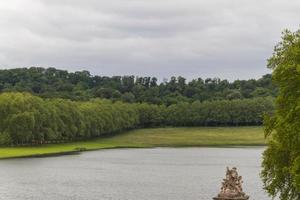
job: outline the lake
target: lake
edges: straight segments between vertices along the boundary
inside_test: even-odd
[[[221,182],[225,175],[226,166],[236,166],[244,181],[244,191],[254,200],[270,200],[262,189],[262,184],[259,177],[261,161],[261,155],[264,149],[263,147],[249,148],[164,148],[142,149],[115,149],[86,152],[81,154],[56,157],[0,160],[0,200],[7,200],[211,200],[219,191]]]

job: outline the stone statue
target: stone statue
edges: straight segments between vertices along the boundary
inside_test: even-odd
[[[212,198],[215,200],[248,200],[249,198],[243,191],[242,186],[243,180],[242,182],[242,177],[238,175],[237,169],[238,168],[234,167],[231,169],[230,170],[227,166],[226,177],[227,178],[223,179],[221,190],[218,195],[219,196]]]

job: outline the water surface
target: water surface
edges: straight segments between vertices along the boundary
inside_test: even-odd
[[[225,174],[225,166],[236,166],[244,180],[244,191],[254,200],[270,200],[262,189],[262,185],[259,176],[263,148],[155,148],[153,149],[116,149],[87,152],[77,155],[71,155],[58,157],[0,160],[0,200],[7,200],[209,200],[218,193],[222,179]]]

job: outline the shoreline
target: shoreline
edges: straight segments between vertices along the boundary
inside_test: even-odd
[[[110,137],[105,137],[95,138],[90,140],[55,144],[46,144],[33,146],[13,147],[0,147],[0,159],[23,158],[33,158],[59,156],[77,154],[86,151],[92,151],[106,149],[137,148],[185,148],[194,147],[199,148],[203,147],[220,148],[239,148],[258,147],[267,146],[262,127],[188,127],[181,127],[177,128],[158,128],[130,130]]]
[[[137,147],[131,146],[127,146],[111,147],[107,147],[95,149],[75,150],[73,150],[62,152],[44,153],[28,155],[18,156],[4,157],[0,157],[0,161],[3,160],[15,159],[30,158],[40,158],[57,157],[71,155],[78,155],[85,152],[96,151],[106,150],[123,149],[146,149],[167,148],[172,148],[176,149],[181,148],[254,148],[265,147],[268,145],[264,144],[254,144],[252,145],[204,145],[192,146],[188,145],[184,146],[149,146],[141,147],[135,146]]]

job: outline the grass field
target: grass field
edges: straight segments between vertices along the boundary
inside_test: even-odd
[[[78,148],[86,150],[92,150],[108,148],[135,148],[158,147],[174,147],[219,146],[246,146],[265,145],[264,135],[262,127],[194,127],[192,128],[162,128],[140,129],[125,132],[114,136],[103,138],[99,138],[87,141],[61,144],[56,144],[44,145],[29,147],[5,147],[0,148],[0,158],[24,157],[31,156],[45,156],[68,153],[69,152],[76,152]]]

